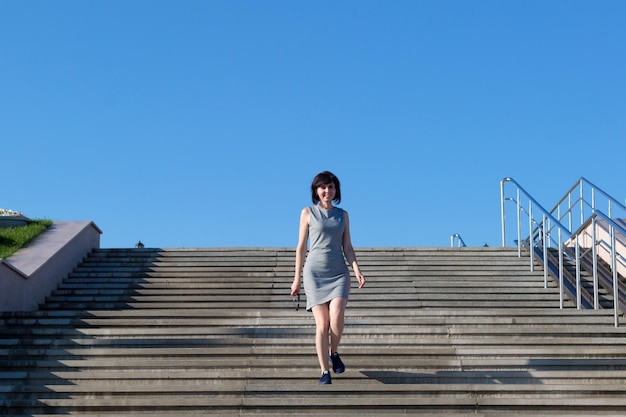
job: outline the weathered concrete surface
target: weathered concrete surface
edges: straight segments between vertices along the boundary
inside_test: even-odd
[[[101,231],[92,221],[73,221],[71,222],[56,222],[27,246],[19,250],[12,256],[4,260],[0,260],[0,311],[31,311],[36,309],[78,263],[94,249],[99,248]]]
[[[459,248],[356,248],[358,258],[368,284],[351,292],[341,350],[347,369],[328,386],[317,385],[320,369],[315,350],[315,319],[304,309],[305,293],[297,311],[289,293],[293,278],[294,248],[114,248],[93,250],[46,299],[38,311],[0,314],[0,414],[18,417],[59,415],[89,417],[163,417],[167,416],[298,417],[328,416],[339,417],[625,417],[626,401],[626,327],[614,328],[612,310],[578,310],[570,299],[561,310],[559,289],[552,277],[546,289],[541,268],[530,270],[527,256],[518,257],[517,248],[467,247]]]

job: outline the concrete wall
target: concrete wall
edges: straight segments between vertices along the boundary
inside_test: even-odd
[[[27,246],[19,250],[12,256],[4,260],[0,260],[0,311],[29,311],[36,310],[45,299],[62,281],[92,250],[100,247],[100,236],[102,232],[93,222],[87,221],[77,222],[56,222]]]

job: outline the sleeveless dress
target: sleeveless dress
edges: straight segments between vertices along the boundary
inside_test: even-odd
[[[343,253],[343,235],[345,224],[344,211],[336,207],[329,210],[316,206],[310,207],[309,236],[310,245],[303,269],[303,284],[307,301],[306,309],[310,311],[313,306],[326,303],[337,297],[342,297],[347,299],[350,291],[350,274]]]

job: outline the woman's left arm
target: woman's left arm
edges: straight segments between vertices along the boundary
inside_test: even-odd
[[[343,237],[343,247],[344,255],[346,259],[351,266],[357,278],[359,284],[359,288],[362,288],[365,284],[366,281],[359,267],[354,248],[352,245],[350,233],[349,218],[348,213],[344,210],[345,227]]]

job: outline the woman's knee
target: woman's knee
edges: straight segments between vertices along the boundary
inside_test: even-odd
[[[316,327],[318,331],[328,331],[328,330],[330,326],[331,320],[329,315],[326,315],[323,317],[316,318],[315,323],[316,321]]]
[[[321,305],[319,306],[315,306],[313,309],[314,316],[317,329],[320,330],[328,329],[330,325],[330,313],[328,305]]]

